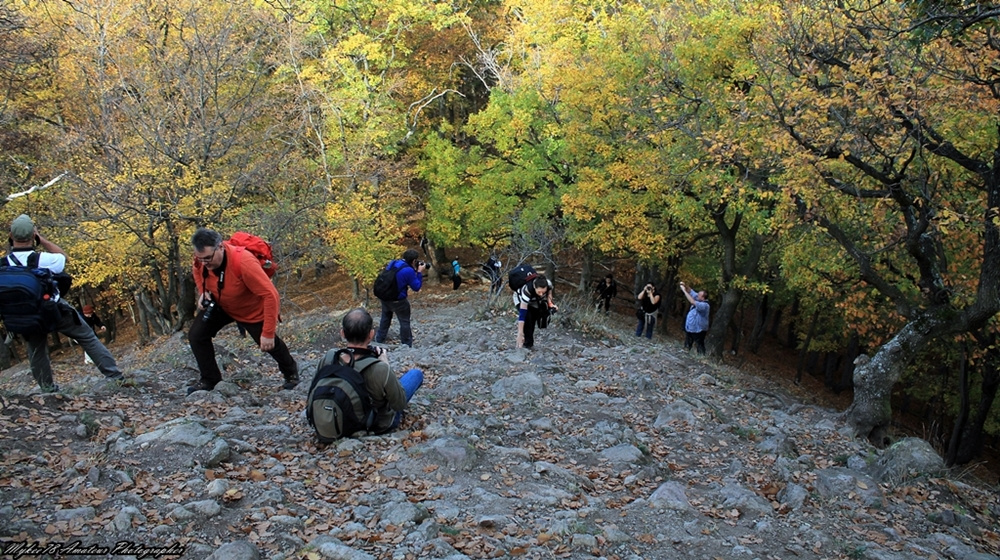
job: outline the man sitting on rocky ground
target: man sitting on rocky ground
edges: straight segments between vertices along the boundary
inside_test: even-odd
[[[422,384],[424,376],[422,370],[415,368],[411,369],[398,379],[393,375],[386,349],[370,345],[375,338],[374,321],[369,312],[363,308],[355,308],[348,312],[342,320],[341,336],[346,340],[348,352],[356,358],[371,356],[378,357],[379,361],[359,371],[363,377],[372,402],[372,409],[375,415],[371,431],[377,434],[389,432],[398,427],[407,404]],[[349,364],[350,357],[344,353],[340,355],[345,364]],[[326,364],[320,364],[319,368]]]

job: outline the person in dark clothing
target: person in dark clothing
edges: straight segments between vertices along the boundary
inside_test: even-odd
[[[661,297],[656,288],[652,283],[647,283],[643,290],[637,296],[638,303],[637,316],[638,322],[635,333],[637,337],[642,336],[644,328],[646,338],[651,339],[656,322],[656,314],[659,307]]]
[[[534,344],[534,333],[536,326],[545,327],[552,312],[557,311],[557,307],[553,302],[553,284],[543,275],[538,275],[513,294],[513,299],[519,313],[518,318],[517,347],[532,348]]]
[[[612,274],[609,273],[600,284],[597,285],[595,291],[599,300],[598,304],[599,308],[602,307],[605,315],[609,315],[610,308],[612,299],[617,296],[617,285]]]
[[[453,273],[451,278],[453,282],[453,290],[457,290],[462,283],[462,279],[460,275],[461,269],[460,265],[457,259],[456,259],[451,262]]]
[[[503,281],[501,273],[502,264],[496,257],[491,255],[487,262],[482,265],[482,267],[491,281],[491,293],[495,294],[499,294],[502,287]]]
[[[82,314],[87,324],[98,333],[102,333],[106,331],[106,328],[99,316],[97,316],[92,305],[84,305],[82,308]]]

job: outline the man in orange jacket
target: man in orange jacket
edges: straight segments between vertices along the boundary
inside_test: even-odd
[[[280,301],[278,293],[256,258],[243,248],[223,241],[220,234],[211,229],[199,228],[190,239],[194,252],[193,274],[197,290],[197,308],[196,317],[187,336],[201,374],[200,379],[188,387],[187,394],[200,390],[211,390],[223,379],[215,357],[213,338],[225,325],[235,322],[253,338],[262,351],[269,353],[276,361],[284,379],[283,389],[293,389],[299,382],[298,368],[286,345],[276,334],[279,319]]]

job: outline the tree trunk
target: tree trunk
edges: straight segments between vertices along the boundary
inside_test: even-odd
[[[766,292],[761,297],[756,308],[755,322],[750,336],[749,345],[749,349],[752,354],[757,354],[763,341],[766,323],[768,316],[769,310],[768,306],[769,302],[769,296]]]
[[[833,389],[835,394],[853,387],[853,376],[855,368],[855,360],[860,353],[860,342],[858,334],[855,331],[851,336],[849,341],[845,359],[842,365],[840,379]]]
[[[959,368],[959,381],[958,386],[960,403],[959,409],[953,422],[954,426],[944,458],[946,465],[951,466],[955,465],[955,459],[960,441],[969,417],[970,399],[970,391],[968,375],[968,371],[969,365],[966,353],[964,351]]]
[[[970,406],[970,412],[967,418],[961,422],[961,430],[956,430],[952,440],[957,439],[949,445],[949,455],[946,459],[946,463],[950,466],[966,464],[973,460],[982,450],[985,437],[985,424],[1000,388],[1000,371],[997,367],[1000,362],[1000,351],[991,344],[986,357],[979,362],[982,373],[982,380],[980,386],[980,398],[974,409]]]
[[[734,288],[730,288],[723,294],[721,304],[715,307],[715,312],[711,319],[709,331],[706,340],[706,354],[717,359],[722,359],[727,331],[741,300],[742,292]]]
[[[777,307],[773,312],[771,328],[770,327],[769,333],[773,338],[778,339],[778,331],[779,331],[783,314],[783,307]],[[780,342],[780,339],[777,341]]]
[[[190,274],[186,274],[180,283],[180,294],[179,299],[176,305],[177,309],[178,319],[175,324],[175,332],[183,329],[185,325],[193,319],[196,309],[195,294],[196,288],[193,276]]]
[[[892,419],[891,400],[892,391],[906,366],[922,347],[942,333],[935,332],[940,322],[934,318],[922,317],[906,324],[888,341],[879,348],[871,358],[862,354],[855,361],[853,402],[843,414],[857,437],[865,437],[875,446],[883,448],[890,443],[888,430]]]
[[[830,351],[831,352],[826,352],[824,362],[824,382],[825,386],[832,389],[837,383],[837,379],[836,375],[838,368],[840,355],[838,352]]]
[[[578,292],[585,294],[590,293],[591,288],[596,282],[603,281],[603,279],[592,279],[591,276],[593,272],[593,258],[589,251],[584,250],[583,254],[581,272],[578,287]]]
[[[671,312],[674,308],[675,301],[677,301],[679,291],[677,287],[678,280],[678,269],[680,262],[679,257],[670,257],[667,261],[660,290],[661,295],[660,308],[662,320],[660,320],[658,328],[660,333],[667,335],[669,330],[669,319],[673,316]]]
[[[451,268],[446,256],[445,248],[434,245],[432,248],[432,261],[433,269],[427,273],[427,277],[433,279],[433,284],[441,284],[445,278],[450,278],[451,274]]]
[[[152,299],[144,289],[139,289],[136,295],[137,304],[148,328],[146,332],[148,336],[150,330],[158,335],[163,335],[170,332],[170,325],[153,303]]]
[[[140,289],[136,289],[134,293],[135,309],[138,316],[135,319],[140,344],[143,345],[148,344],[151,338],[149,322],[146,316],[146,312],[144,307],[141,303]]]
[[[730,346],[730,353],[733,355],[738,355],[742,339],[743,331],[742,326],[745,320],[745,307],[741,298],[741,303],[738,307],[738,312],[739,318],[731,323],[730,331],[732,335],[732,342]]]
[[[816,330],[820,313],[820,309],[818,307],[815,311],[811,321],[807,336],[799,352],[795,382],[796,384],[800,384],[804,370],[806,369],[806,360],[808,356],[808,349]]]
[[[798,345],[797,325],[796,325],[799,314],[800,301],[798,296],[796,295],[793,300],[789,314],[789,321],[787,326],[786,343],[786,347],[795,349]]]
[[[733,220],[732,225],[725,223],[725,212],[714,216],[716,228],[720,235],[720,241],[723,247],[722,266],[722,278],[725,291],[722,297],[721,304],[710,321],[710,326],[706,341],[706,354],[715,359],[721,359],[724,349],[725,337],[741,301],[743,293],[742,289],[737,288],[734,281],[738,275],[748,279],[756,276],[766,239],[763,235],[756,234],[752,235],[748,246],[742,251],[737,251],[737,236],[743,217],[738,214]]]

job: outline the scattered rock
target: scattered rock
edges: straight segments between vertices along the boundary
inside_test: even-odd
[[[944,461],[928,442],[922,439],[910,437],[902,439],[889,447],[877,461],[875,478],[881,482],[898,483],[909,478],[920,476],[936,476],[942,473],[945,468]]]
[[[207,560],[260,560],[261,556],[257,548],[251,543],[247,541],[235,541],[226,544],[220,547],[214,552],[205,559]]]

